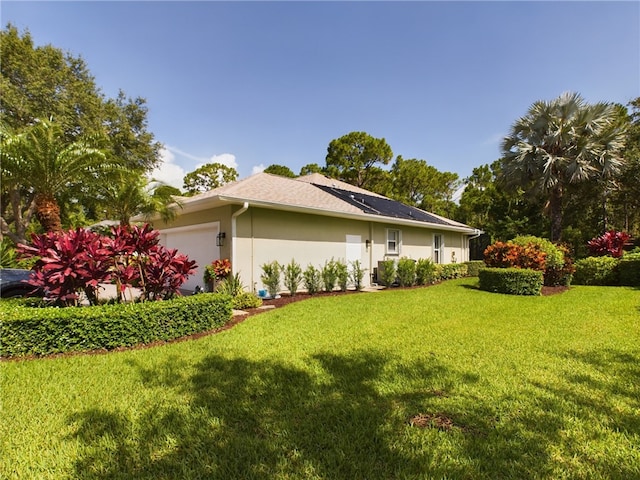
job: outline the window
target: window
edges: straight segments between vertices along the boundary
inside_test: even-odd
[[[442,263],[443,255],[443,239],[441,234],[435,234],[433,238],[433,262],[437,264]]]
[[[400,254],[400,230],[388,229],[387,230],[386,254]]]

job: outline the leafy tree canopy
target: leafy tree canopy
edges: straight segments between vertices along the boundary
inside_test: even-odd
[[[442,172],[432,166],[428,165],[426,161],[417,159],[405,159],[398,155],[391,169],[392,192],[390,196],[398,201],[421,208],[440,215],[451,216],[454,207],[452,200],[453,195],[460,184],[457,173]]]
[[[316,163],[309,163],[311,164],[304,165],[301,169],[299,175],[299,176],[303,176],[315,173],[319,173],[323,174],[325,173],[323,168],[321,167]]]
[[[184,180],[184,187],[186,191],[186,195],[190,196],[217,188],[227,183],[235,181],[238,177],[238,173],[234,168],[218,163],[208,163],[185,175]]]
[[[374,168],[389,164],[394,154],[384,138],[375,138],[364,132],[351,132],[337,139],[332,140],[328,146],[326,158],[326,171],[328,175],[359,187],[371,189],[371,185],[374,181],[376,174]]]
[[[276,164],[272,164],[263,171],[266,173],[277,175],[290,178],[295,178],[296,176],[292,170],[286,166]]]
[[[83,59],[73,56],[50,45],[35,47],[28,31],[21,36],[16,28],[10,24],[0,34],[0,92],[0,121],[14,132],[34,123],[37,118],[43,120],[52,118],[62,126],[67,142],[87,133],[94,133],[101,129],[103,98]]]

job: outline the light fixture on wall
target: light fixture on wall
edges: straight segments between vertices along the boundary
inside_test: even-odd
[[[225,232],[221,232],[217,234],[216,239],[216,246],[223,246],[224,244],[224,240],[226,236]]]
[[[370,247],[371,243],[371,240],[367,239],[365,241],[366,250],[368,251]]]

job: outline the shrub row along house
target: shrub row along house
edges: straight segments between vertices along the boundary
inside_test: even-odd
[[[156,217],[150,221],[161,234],[161,243],[170,248],[175,248],[197,261],[198,270],[183,287],[192,290],[201,283],[204,266],[219,258],[230,258],[234,275],[238,273],[246,286],[255,291],[261,288],[261,265],[275,260],[284,265],[294,259],[303,267],[310,265],[318,266],[333,258],[347,262],[359,261],[362,268],[366,269],[365,286],[375,282],[378,262],[391,258],[430,258],[436,263],[444,264],[469,260],[469,239],[480,234],[480,230],[398,202],[377,194],[316,173],[293,179],[264,173],[260,173],[198,195],[180,199],[181,207],[176,218],[168,223]]]

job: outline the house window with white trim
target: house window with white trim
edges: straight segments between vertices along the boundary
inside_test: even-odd
[[[400,230],[394,229],[387,229],[386,254],[393,255],[398,255],[400,252]]]
[[[433,263],[438,264],[443,263],[443,253],[444,247],[443,238],[441,234],[434,234],[433,239]]]

